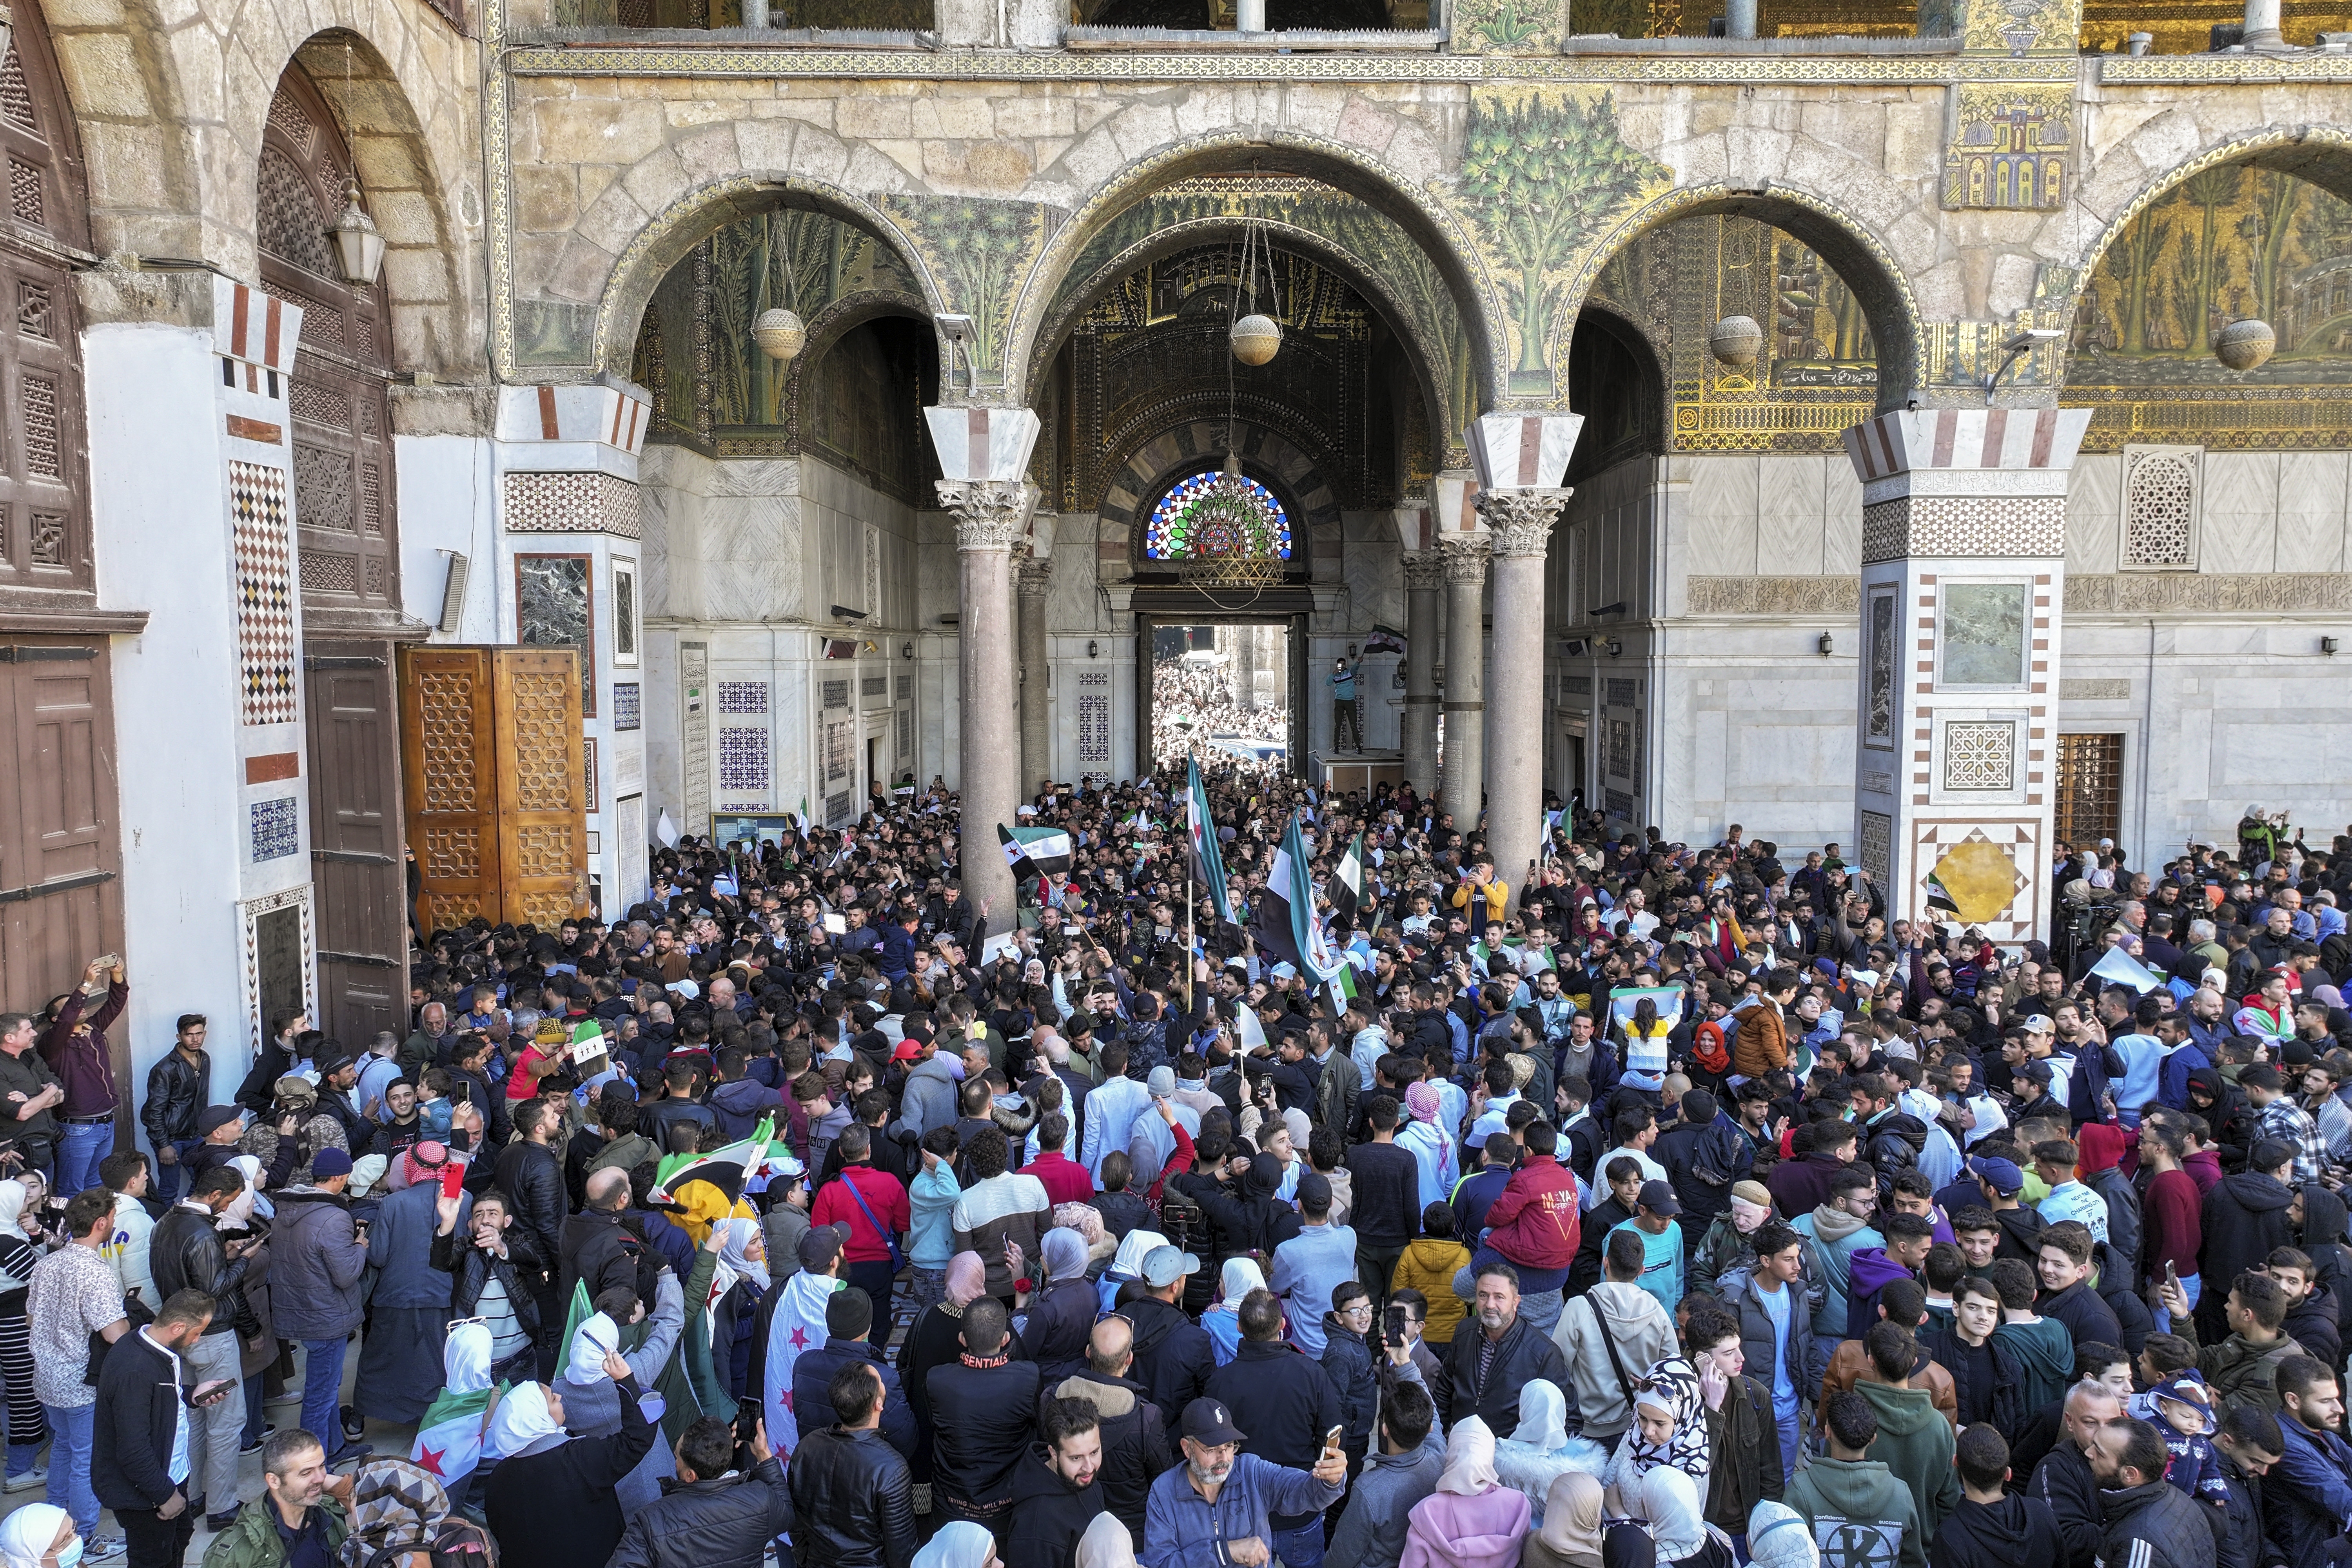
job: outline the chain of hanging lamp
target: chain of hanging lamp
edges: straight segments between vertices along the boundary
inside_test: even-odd
[[[1249,587],[1260,592],[1281,580],[1286,563],[1270,532],[1262,501],[1243,471],[1237,450],[1240,426],[1234,360],[1255,366],[1270,363],[1281,344],[1279,287],[1260,225],[1255,219],[1244,224],[1242,268],[1246,312],[1234,321],[1229,332],[1227,449],[1223,467],[1212,485],[1193,500],[1186,513],[1186,532],[1193,549],[1179,563],[1180,574],[1197,586]],[[1265,261],[1276,315],[1271,319],[1255,311],[1256,270],[1261,257]]]

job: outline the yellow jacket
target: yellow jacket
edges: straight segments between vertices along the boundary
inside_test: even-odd
[[[1449,1344],[1458,1324],[1467,1316],[1465,1304],[1454,1289],[1455,1273],[1470,1265],[1473,1257],[1467,1248],[1454,1240],[1422,1237],[1409,1243],[1393,1268],[1391,1289],[1414,1288],[1428,1299],[1428,1315],[1423,1337],[1433,1344]]]
[[[1504,881],[1496,879],[1487,883],[1483,891],[1488,905],[1488,919],[1493,921],[1502,921],[1508,903],[1509,889]],[[1453,890],[1450,901],[1454,908],[1467,910],[1472,898],[1482,890],[1475,883],[1459,882]]]

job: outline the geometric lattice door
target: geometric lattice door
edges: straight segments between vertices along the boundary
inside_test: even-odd
[[[2062,733],[2058,738],[2058,772],[2053,826],[2055,839],[2076,847],[2095,847],[2101,838],[2119,838],[2124,736],[2115,733]]]
[[[589,905],[578,659],[573,651],[431,645],[400,649],[402,732],[409,842],[416,850],[420,874],[419,918],[425,931],[454,927],[478,915],[491,921],[530,921],[547,930]]]

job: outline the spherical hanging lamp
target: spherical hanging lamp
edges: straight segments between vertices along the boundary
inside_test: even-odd
[[[779,363],[789,363],[802,352],[806,341],[806,326],[795,311],[782,308],[773,308],[761,313],[753,322],[752,336],[759,348],[769,357]]]
[[[1756,321],[1745,315],[1729,315],[1717,321],[1709,331],[1708,345],[1712,355],[1725,365],[1739,369],[1751,368],[1759,358],[1763,341],[1763,331]]]
[[[1252,313],[1234,321],[1230,332],[1230,342],[1234,356],[1244,363],[1253,366],[1262,366],[1276,356],[1282,339],[1280,325],[1265,314]]]
[[[2258,318],[2234,321],[2223,328],[2217,336],[2214,348],[2215,357],[2228,369],[2237,372],[2251,371],[2267,362],[2275,351],[2277,336],[2270,324]]]

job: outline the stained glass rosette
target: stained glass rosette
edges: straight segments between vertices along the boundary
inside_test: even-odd
[[[1244,475],[1210,471],[1191,476],[1171,487],[1152,510],[1147,529],[1146,556],[1169,563],[1185,576],[1230,583],[1278,581],[1291,552],[1290,522],[1283,505],[1263,484]]]

